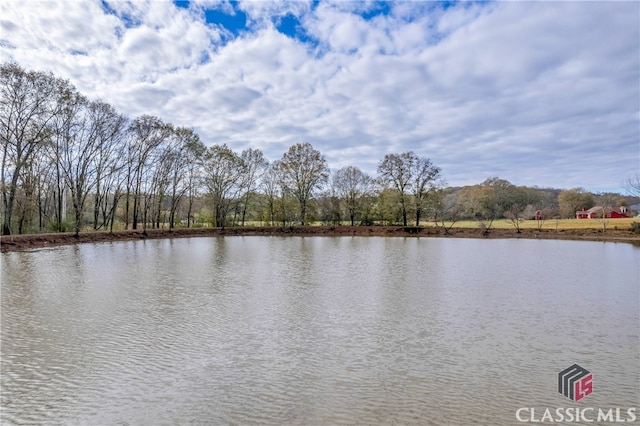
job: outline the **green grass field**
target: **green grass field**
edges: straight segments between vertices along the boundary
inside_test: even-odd
[[[542,222],[542,229],[556,230],[567,229],[602,229],[602,222],[598,219],[550,219]],[[607,219],[606,225],[608,229],[626,229],[630,228],[632,222],[640,222],[640,218],[625,218],[623,219]],[[508,219],[501,219],[493,221],[491,227],[495,229],[514,229],[514,225]],[[455,228],[479,228],[481,224],[477,221],[471,220],[456,221],[453,226]],[[524,220],[520,222],[520,229],[538,229],[538,223],[534,220]],[[254,222],[246,222],[246,226],[264,226],[264,223],[256,221]],[[430,227],[435,225],[434,222],[424,221],[420,223],[422,227]],[[324,225],[320,222],[309,223],[310,226],[319,226]],[[348,226],[350,222],[342,222],[341,225]],[[448,227],[452,222],[444,222]],[[412,227],[415,223],[409,223]],[[399,225],[389,225],[393,227]],[[281,226],[280,224],[275,226]]]
[[[581,229],[602,229],[602,222],[598,219],[586,219],[582,220],[574,219],[550,219],[543,222],[541,229],[556,230]],[[607,229],[630,229],[633,222],[640,222],[640,218],[625,218],[623,219],[607,219]],[[480,228],[480,222],[472,220],[456,221],[452,228]],[[491,226],[492,229],[514,229],[513,223],[505,219],[494,220]],[[538,229],[538,223],[534,220],[524,220],[520,222],[520,229]],[[260,221],[247,221],[244,226],[251,227],[256,227],[269,226]],[[421,221],[421,227],[431,227],[435,226],[435,222]],[[192,228],[206,228],[211,227],[211,224],[194,224]],[[314,222],[307,225],[310,226],[322,226],[323,222]],[[124,230],[124,227],[117,223],[113,230]],[[351,224],[345,221],[340,224],[347,227]],[[168,224],[163,224],[162,229],[169,229]],[[89,232],[93,229],[86,227],[83,231]],[[450,226],[452,222],[445,222],[446,226]],[[176,228],[186,228],[183,226],[176,226]],[[415,225],[410,221],[409,226]],[[396,224],[388,226],[401,226]],[[274,226],[282,226],[280,223]]]
[[[561,229],[601,229],[603,225],[600,219],[550,219],[542,222],[542,229],[548,229],[552,230]],[[606,225],[608,229],[626,229],[630,228],[633,222],[640,222],[640,218],[622,218],[620,219],[606,219]],[[493,221],[492,228],[499,229],[513,229],[514,225],[509,221],[505,219]],[[458,221],[452,226],[455,228],[478,228],[480,225],[478,221]],[[520,222],[520,229],[538,229],[538,223],[534,220],[524,220]],[[444,222],[448,227],[452,222]]]

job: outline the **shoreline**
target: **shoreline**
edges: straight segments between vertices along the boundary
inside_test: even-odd
[[[366,236],[389,237],[421,237],[503,239],[507,238],[544,239],[617,242],[640,245],[640,236],[629,230],[610,229],[603,233],[598,229],[565,229],[553,230],[521,229],[520,234],[513,229],[491,229],[486,236],[480,228],[451,228],[448,233],[442,227],[367,226],[293,226],[291,227],[242,227],[214,228],[190,228],[133,230],[108,232],[104,231],[83,232],[77,237],[72,233],[27,234],[6,236],[0,237],[0,252],[22,251],[76,244],[156,239],[224,236]]]

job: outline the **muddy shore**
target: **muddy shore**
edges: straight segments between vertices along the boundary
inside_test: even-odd
[[[640,236],[628,230],[611,229],[604,233],[597,229],[567,229],[555,230],[545,229],[541,230],[523,229],[519,234],[513,229],[493,229],[486,235],[481,229],[465,228],[453,228],[447,233],[443,228],[431,227],[368,226],[319,226],[297,227],[237,227],[229,228],[163,229],[104,232],[84,232],[77,237],[72,233],[59,233],[4,236],[0,237],[0,252],[31,250],[71,244],[138,240],[143,239],[176,238],[208,236],[372,236],[399,237],[482,238],[489,239],[512,238],[579,240],[596,241],[622,242],[640,245]]]

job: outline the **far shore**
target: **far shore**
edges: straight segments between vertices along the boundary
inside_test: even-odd
[[[200,237],[223,236],[366,236],[389,237],[429,237],[498,239],[511,238],[576,240],[629,243],[640,246],[640,235],[634,233],[629,229],[607,229],[605,233],[600,229],[521,229],[520,234],[514,229],[490,229],[488,233],[479,228],[453,228],[447,231],[441,227],[428,226],[424,227],[378,226],[317,226],[267,227],[255,227],[200,228],[152,229],[107,232],[103,231],[83,232],[76,236],[72,233],[25,234],[0,237],[0,252],[22,251],[82,243],[93,243],[150,239]]]

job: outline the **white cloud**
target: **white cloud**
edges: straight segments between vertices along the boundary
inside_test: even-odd
[[[175,7],[171,2],[110,2],[111,13],[105,13],[99,2],[33,2],[3,1],[0,61],[15,60],[25,68],[47,70],[69,79],[88,97],[102,98],[130,116],[152,113],[173,124],[197,128],[206,143],[227,143],[233,148],[261,147],[269,159],[279,159],[291,143],[308,141],[323,152],[333,168],[354,164],[374,174],[376,163],[387,153],[411,149],[442,166],[445,178],[453,185],[477,183],[490,176],[499,176],[520,184],[563,187],[583,186],[594,190],[620,187],[624,171],[638,167],[638,125],[640,60],[639,3],[597,2],[460,4],[449,8],[430,2],[394,2],[389,13],[366,20],[360,14],[376,6],[372,3],[350,2],[323,3],[242,1],[238,7],[247,14],[249,29],[233,39],[221,44],[221,28],[205,24],[203,8],[215,6],[233,12],[231,4],[198,0],[187,9]],[[319,47],[280,34],[272,23],[289,13],[297,17]]]

